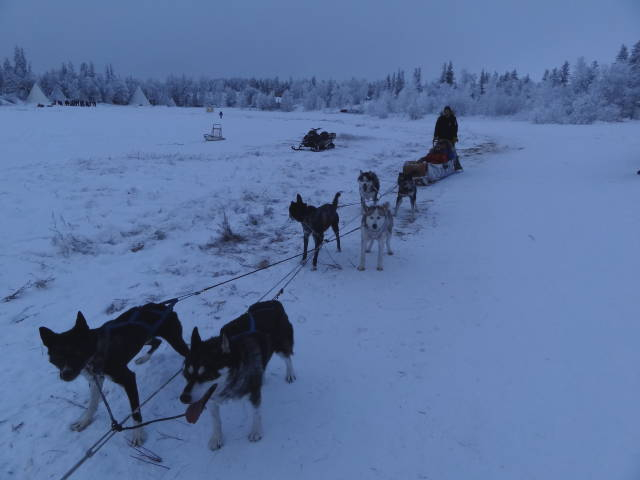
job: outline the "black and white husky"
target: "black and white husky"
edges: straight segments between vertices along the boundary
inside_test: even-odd
[[[383,242],[386,242],[387,252],[390,256],[393,254],[390,244],[393,228],[393,217],[390,211],[388,203],[380,205],[365,207],[362,217],[361,228],[361,250],[360,263],[358,267],[361,271],[365,269],[365,253],[370,251],[374,241],[378,241],[378,253],[377,270],[383,270]]]
[[[291,359],[293,352],[293,328],[280,301],[270,301],[253,304],[247,312],[224,326],[219,336],[203,341],[200,337],[197,327],[193,330],[189,355],[185,359],[183,374],[187,383],[179,399],[186,404],[190,404],[186,413],[187,421],[195,424],[208,401],[213,421],[213,431],[209,444],[210,449],[215,450],[223,446],[223,441],[219,405],[226,400],[239,399],[248,396],[253,409],[253,423],[248,437],[251,442],[259,441],[263,434],[260,410],[263,375],[271,356],[276,353],[284,359],[286,366],[286,381],[290,383],[296,379]]]
[[[371,201],[374,205],[377,204],[380,187],[379,177],[372,171],[363,172],[361,170],[358,179],[359,189],[362,207],[364,211],[367,201]]]

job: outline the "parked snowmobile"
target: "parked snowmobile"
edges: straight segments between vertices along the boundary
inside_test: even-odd
[[[292,146],[291,148],[296,151],[308,149],[316,152],[334,148],[336,145],[332,142],[336,137],[336,133],[331,133],[324,131],[318,133],[319,128],[314,128],[307,133],[298,147]]]
[[[417,185],[426,185],[433,183],[458,171],[462,170],[458,155],[452,142],[443,139],[434,142],[433,146],[425,156],[416,161],[409,161],[404,163],[403,170],[404,175],[412,175]]]

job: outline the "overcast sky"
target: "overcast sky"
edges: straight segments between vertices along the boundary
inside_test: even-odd
[[[106,63],[113,63],[116,73],[163,79],[169,73],[220,77],[243,76],[316,77],[342,79],[354,76],[377,79],[399,68],[409,70],[421,65],[426,80],[437,76],[443,62],[452,60],[457,71],[463,67],[475,72],[483,68],[501,72],[514,69],[538,79],[546,68],[560,65],[566,59],[572,63],[579,56],[609,64],[623,42],[629,47],[640,39],[640,0],[224,0],[0,0],[0,58],[12,57],[15,44],[24,47],[34,71],[40,73],[65,61],[93,61],[101,71]]]

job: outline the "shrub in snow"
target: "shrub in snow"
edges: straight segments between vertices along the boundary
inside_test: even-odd
[[[245,238],[241,235],[237,234],[232,231],[226,211],[223,211],[223,220],[219,225],[218,231],[219,235],[214,243],[216,245],[225,244],[245,242]]]
[[[53,216],[53,226],[51,230],[53,233],[51,240],[52,245],[57,248],[58,252],[64,257],[68,257],[76,253],[84,255],[96,255],[96,250],[95,243],[87,237],[80,235],[74,234],[70,225],[60,216],[60,227],[58,227],[58,223]]]

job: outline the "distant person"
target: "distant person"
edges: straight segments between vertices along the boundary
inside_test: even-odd
[[[455,144],[458,140],[458,125],[456,117],[450,106],[445,106],[442,112],[438,118],[434,129],[433,142],[435,143],[440,140],[447,140],[450,144],[455,156],[454,165],[456,170],[462,170],[457,153],[455,150]]]
[[[223,117],[223,113],[221,110],[219,113],[219,118],[222,119]]]

